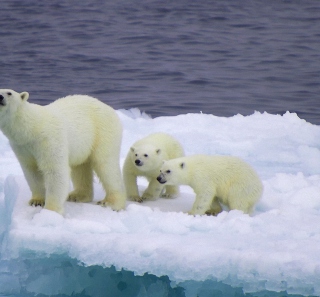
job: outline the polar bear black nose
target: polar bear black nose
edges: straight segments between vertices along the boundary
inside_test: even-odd
[[[1,102],[4,98],[4,96],[2,95],[0,95],[0,100]]]
[[[141,161],[138,159],[136,160],[135,161],[136,166],[137,165],[141,165]]]
[[[157,178],[157,181],[162,184],[166,183],[166,180],[162,178],[162,177],[161,173]]]

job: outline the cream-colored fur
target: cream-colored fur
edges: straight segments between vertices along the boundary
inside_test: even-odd
[[[45,106],[34,104],[27,102],[29,95],[26,91],[20,94],[12,90],[0,89],[0,129],[8,137],[10,144],[20,163],[32,193],[32,197],[29,204],[43,206],[47,209],[62,213],[65,200],[85,202],[93,201],[93,170],[97,174],[106,192],[106,197],[99,203],[115,210],[124,209],[126,197],[120,171],[119,158],[122,135],[122,125],[116,113],[112,108],[96,99],[85,95],[75,95],[65,97]],[[70,167],[74,190],[68,196],[70,175]]]
[[[161,184],[178,185],[182,184],[191,186],[196,194],[196,199],[190,212],[189,213],[193,215],[211,214],[215,215],[222,211],[220,203],[224,204],[232,210],[235,209],[241,210],[245,213],[251,213],[256,203],[261,197],[263,190],[263,186],[257,174],[251,166],[239,158],[230,156],[216,156],[195,155],[184,157],[166,161],[161,168],[161,172],[157,179]]]
[[[173,198],[179,194],[179,186],[165,186],[158,183],[156,179],[159,174],[161,166],[164,160],[168,160],[184,156],[184,151],[180,143],[176,139],[169,135],[164,133],[155,133],[135,142],[128,152],[123,168],[123,176],[128,198],[135,201],[141,202],[144,200],[152,200],[156,199],[160,196],[168,198]],[[140,198],[139,195],[137,181],[138,176],[146,177],[149,181],[149,185]]]

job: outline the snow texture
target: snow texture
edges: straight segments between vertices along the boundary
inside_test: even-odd
[[[208,296],[206,286],[218,291],[229,290],[229,295],[242,296],[238,291],[245,292],[273,291],[315,296],[320,295],[320,127],[306,122],[293,113],[278,115],[256,113],[250,116],[238,115],[228,118],[204,114],[190,114],[152,119],[138,110],[119,110],[118,114],[124,126],[124,135],[121,152],[121,165],[132,143],[150,133],[163,132],[169,133],[181,142],[187,154],[218,154],[239,156],[252,165],[261,177],[264,185],[264,193],[253,214],[249,216],[237,210],[224,211],[217,216],[191,216],[185,213],[191,209],[195,196],[191,188],[182,185],[180,197],[173,199],[161,199],[142,203],[128,202],[126,211],[115,212],[94,204],[104,196],[99,182],[95,181],[95,202],[86,204],[67,202],[64,216],[38,207],[29,207],[28,202],[31,195],[19,165],[5,137],[0,133],[0,241],[1,247],[0,270],[0,294],[21,294],[68,295],[85,293],[91,296],[99,296],[103,290],[108,290],[112,296]],[[139,178],[139,188],[141,192],[147,187],[147,181]]]

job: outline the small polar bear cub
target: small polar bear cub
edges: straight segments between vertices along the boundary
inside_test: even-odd
[[[222,211],[221,203],[227,206],[230,210],[237,209],[249,214],[253,211],[254,206],[261,197],[263,190],[263,186],[257,174],[251,166],[239,158],[231,156],[216,156],[195,155],[184,157],[171,160],[164,162],[160,170],[160,174],[157,179],[161,184],[176,185],[190,185],[196,194],[196,198],[192,208],[189,214],[196,215],[211,214],[216,215]]]
[[[161,196],[168,198],[173,198],[179,194],[179,187],[175,185],[167,185],[167,186],[159,184],[156,178],[159,174],[160,168],[164,160],[168,160],[184,156],[184,151],[180,143],[173,137],[165,133],[154,133],[134,143],[130,149],[125,160],[123,168],[123,177],[128,199],[140,202],[144,200],[154,200]],[[149,185],[140,198],[136,178],[140,176],[146,177],[149,181]]]
[[[115,210],[119,210],[125,208],[126,198],[120,167],[120,149],[122,138],[122,125],[115,111],[109,106],[92,97],[80,95],[68,96],[45,106],[34,104],[28,102],[29,94],[26,92],[18,93],[12,90],[0,89],[0,128],[9,140],[11,146],[19,161],[32,193],[30,205],[39,205],[62,214],[65,200],[84,202],[93,201],[93,170],[97,174],[106,192],[106,197],[99,203]],[[70,174],[75,190],[68,194],[69,190]]]

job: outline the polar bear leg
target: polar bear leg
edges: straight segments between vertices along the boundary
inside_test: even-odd
[[[93,168],[102,184],[105,191],[107,193],[105,198],[101,201],[97,203],[104,206],[110,206],[114,210],[120,210],[125,208],[126,201],[126,197],[120,169],[119,158],[117,154],[113,153],[113,155],[104,153],[106,149],[102,149],[102,156],[99,156],[99,151],[93,155],[93,163],[92,161]],[[112,147],[108,149],[112,151]],[[115,151],[121,151],[119,149]]]
[[[190,212],[188,213],[192,215],[198,215],[196,214],[202,215],[206,213],[210,208],[213,200],[215,196],[215,189],[213,189],[209,191],[206,188],[206,191],[199,193],[197,193],[196,198],[196,199]]]
[[[179,186],[175,186],[169,185],[171,186],[166,186],[165,188],[165,192],[162,196],[162,197],[167,198],[174,198],[178,196],[180,192],[179,190]]]
[[[32,197],[29,201],[29,205],[34,206],[44,206],[45,202],[45,190],[43,178],[42,174],[38,169],[36,166],[32,167],[22,166],[23,170],[26,179],[32,193]]]
[[[142,200],[154,200],[160,197],[160,195],[164,187],[164,185],[160,184],[155,178],[151,179],[147,188],[144,192],[142,196]]]
[[[44,183],[42,172],[39,169],[33,156],[27,152],[25,150],[23,147],[11,144],[12,148],[16,155],[18,159],[32,194],[32,196],[29,201],[29,205],[40,206],[44,206],[45,202],[45,192],[46,194]]]
[[[228,205],[230,209],[231,210],[235,209],[240,210],[247,214],[248,214],[252,213],[254,205],[254,204],[247,201],[245,200],[248,200],[241,197],[235,196],[230,196],[228,200]]]
[[[71,177],[73,184],[74,189],[75,190],[70,193],[69,194],[68,201],[79,202],[91,202],[93,199],[93,170],[91,164],[91,163],[88,159],[86,162],[80,165],[71,168]]]
[[[228,206],[231,210],[235,209],[243,211],[244,213],[249,214],[253,211],[255,203],[260,195],[261,194],[257,194],[258,191],[251,191],[250,188],[252,187],[244,187],[241,183],[241,185],[234,186],[230,189],[228,197]]]
[[[209,215],[213,215],[215,216],[221,212],[222,212],[222,208],[217,198],[215,197],[212,202],[210,209],[206,211],[206,214]]]
[[[69,168],[67,165],[62,167],[56,168],[52,168],[48,170],[44,171],[44,179],[46,190],[46,195],[44,208],[50,210],[57,212],[61,214],[63,213],[63,206],[68,196],[69,182],[70,175],[69,174]]]
[[[142,199],[139,195],[139,192],[137,184],[137,176],[133,174],[129,173],[126,172],[125,167],[123,176],[124,182],[126,189],[127,196],[129,200],[140,202],[142,201]]]
[[[100,164],[98,166],[94,166],[95,171],[102,184],[105,191],[107,193],[104,199],[97,203],[104,206],[110,206],[114,210],[120,210],[125,208],[126,196],[124,192],[124,187],[121,178],[120,167],[111,166],[110,162],[106,163]]]

